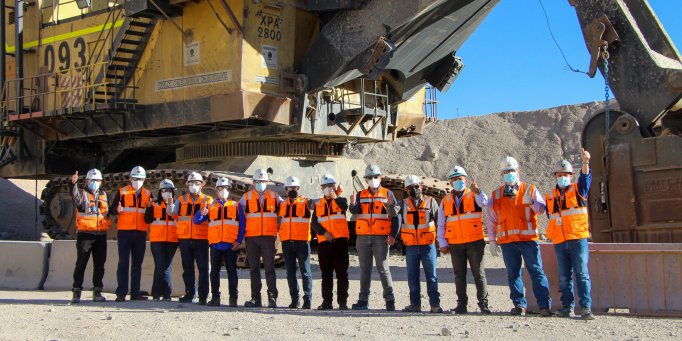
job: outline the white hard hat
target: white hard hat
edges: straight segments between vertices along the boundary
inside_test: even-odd
[[[87,172],[86,177],[87,180],[103,180],[102,173],[97,169],[93,168]]]
[[[297,178],[293,176],[290,176],[286,178],[285,183],[285,187],[299,187],[301,186],[299,181],[298,178]]]
[[[263,169],[258,169],[254,172],[253,179],[255,181],[268,181],[269,179],[268,173]]]
[[[321,185],[326,185],[335,184],[337,183],[334,177],[330,174],[325,174],[324,176],[323,174]]]
[[[556,164],[555,169],[555,173],[561,172],[574,173],[573,168],[570,162],[566,160],[561,160]]]
[[[159,184],[159,189],[175,189],[174,183],[169,179],[163,179]]]
[[[468,177],[468,176],[464,168],[458,165],[456,165],[451,169],[449,173],[448,178],[449,179],[460,176]]]
[[[506,156],[501,162],[500,165],[501,171],[511,170],[518,169],[519,166],[518,161],[514,158],[510,156]]]
[[[217,180],[216,185],[216,187],[226,186],[227,187],[231,187],[231,181],[226,177],[221,177]]]
[[[144,168],[140,166],[135,166],[131,171],[129,175],[131,177],[129,178],[145,179],[146,177],[146,172]]]
[[[405,189],[406,188],[413,185],[418,185],[422,183],[420,179],[415,175],[408,175],[404,182]]]
[[[381,174],[381,170],[378,165],[373,164],[366,166],[364,178],[365,177],[382,175]]]
[[[197,172],[192,172],[188,177],[187,182],[194,181],[199,181],[204,182],[204,180],[201,174]]]

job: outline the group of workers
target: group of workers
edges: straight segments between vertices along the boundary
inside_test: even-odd
[[[76,205],[77,251],[72,303],[80,302],[85,267],[91,254],[93,259],[93,301],[106,301],[102,294],[109,216],[118,216],[118,261],[116,301],[122,303],[130,292],[130,300],[147,300],[140,290],[141,269],[148,233],[155,265],[151,295],[154,300],[171,300],[171,263],[179,246],[186,294],[178,300],[187,303],[196,301],[201,305],[220,306],[220,269],[224,265],[227,271],[229,307],[237,307],[238,291],[237,260],[238,250],[244,243],[250,270],[251,297],[243,307],[262,307],[261,263],[265,269],[267,307],[277,307],[278,290],[276,286],[275,257],[277,235],[282,244],[292,308],[311,309],[313,287],[310,262],[311,229],[317,236],[322,298],[319,310],[333,309],[334,274],[337,280],[336,301],[339,310],[348,310],[349,227],[346,217],[348,211],[355,215],[356,245],[360,268],[360,290],[357,302],[351,305],[352,310],[368,310],[373,262],[380,276],[386,311],[395,311],[395,297],[389,265],[389,249],[399,237],[405,245],[410,304],[402,311],[421,312],[420,266],[424,272],[431,313],[442,313],[436,270],[437,249],[451,257],[455,278],[457,304],[454,314],[467,314],[467,262],[474,277],[478,306],[482,314],[490,314],[484,263],[484,229],[486,225],[491,255],[503,257],[513,306],[510,314],[524,316],[527,306],[522,278],[522,260],[529,274],[541,316],[552,316],[548,280],[543,270],[538,241],[538,216],[546,213],[550,220],[546,233],[556,249],[562,308],[555,313],[564,317],[574,317],[574,274],[583,319],[592,319],[588,262],[588,237],[587,195],[590,185],[589,152],[581,150],[582,167],[575,183],[572,164],[562,159],[553,170],[557,185],[544,197],[534,185],[520,181],[519,163],[512,157],[504,157],[500,169],[503,184],[488,197],[460,165],[453,167],[448,177],[453,189],[439,202],[425,194],[420,178],[412,174],[405,179],[406,198],[399,202],[393,192],[381,185],[382,173],[378,165],[367,166],[364,175],[367,188],[346,198],[341,197],[342,187],[331,174],[321,178],[322,197],[314,201],[300,195],[301,182],[292,175],[285,180],[286,199],[268,188],[269,174],[260,168],[253,175],[253,187],[237,201],[230,199],[231,180],[220,177],[215,184],[216,198],[203,194],[202,189],[206,183],[201,174],[194,172],[187,179],[188,193],[178,196],[172,180],[162,179],[156,196],[143,187],[147,172],[139,166],[130,171],[130,184],[120,189],[109,206],[106,192],[100,189],[102,174],[95,168],[86,173],[86,188],[77,188],[78,172],[71,177],[71,194]],[[296,269],[302,276],[302,305]],[[487,225],[483,223],[483,210],[487,211]],[[196,284],[195,265],[198,270],[198,289]],[[208,301],[209,281],[212,295]]]

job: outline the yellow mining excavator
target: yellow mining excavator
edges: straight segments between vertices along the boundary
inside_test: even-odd
[[[127,171],[138,164],[152,170],[147,185],[155,187],[162,178],[170,178],[182,186],[189,170],[200,170],[211,180],[222,174],[235,180],[235,198],[251,184],[249,174],[258,167],[268,169],[279,181],[289,174],[300,175],[305,191],[315,191],[324,172],[338,175],[346,189],[353,188],[351,173],[364,170],[364,161],[343,159],[344,148],[357,144],[383,142],[418,134],[436,117],[435,92],[446,92],[464,65],[455,52],[500,0],[1,0],[1,113],[0,176],[51,179],[42,196],[46,230],[54,239],[72,236],[74,209],[68,193],[66,175],[96,167],[105,173],[104,189],[114,190],[127,182]],[[594,156],[594,185],[590,194],[590,214],[594,240],[610,242],[682,241],[682,168],[679,103],[682,92],[682,68],[679,55],[645,0],[569,0],[577,12],[591,58],[590,74],[603,73],[620,104],[620,110],[599,115],[586,126],[582,141]],[[446,182],[429,181],[427,193],[440,197],[447,189]],[[402,176],[387,176],[383,184],[394,188],[402,186]]]

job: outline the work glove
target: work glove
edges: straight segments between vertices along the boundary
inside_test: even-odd
[[[499,246],[496,241],[490,241],[489,244],[489,248],[492,256],[497,257],[501,254],[501,250]]]

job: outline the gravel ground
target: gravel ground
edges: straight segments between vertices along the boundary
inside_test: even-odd
[[[629,340],[641,339],[664,340],[679,340],[682,333],[682,319],[638,317],[621,314],[599,314],[596,320],[588,322],[576,319],[547,318],[531,315],[523,318],[507,316],[511,307],[502,259],[487,256],[487,272],[493,316],[483,316],[477,313],[473,280],[469,277],[470,314],[464,316],[444,314],[386,312],[380,293],[381,285],[375,271],[369,312],[335,311],[327,312],[284,309],[254,309],[199,306],[195,304],[181,304],[177,302],[136,302],[114,303],[112,294],[105,294],[109,302],[100,305],[89,301],[90,293],[83,293],[84,303],[69,306],[70,292],[60,291],[0,291],[0,340],[42,339],[106,340],[149,339],[187,339],[204,340],[220,338],[296,340],[301,338],[319,340],[332,338],[385,340],[389,337],[395,339],[512,339],[571,340],[582,339]],[[442,308],[451,309],[456,305],[450,258],[440,257],[438,263]],[[404,307],[409,302],[404,257],[390,256],[398,309]],[[359,289],[359,268],[356,256],[351,255],[350,304],[356,300]],[[288,290],[283,269],[278,269],[279,305],[285,306],[289,304]],[[240,305],[247,298],[249,291],[248,271],[243,269],[239,271]],[[314,308],[320,303],[320,272],[313,254]],[[428,308],[428,300],[425,296],[422,301],[423,310]],[[221,287],[228,287],[224,273]],[[223,302],[227,299],[224,289]]]

